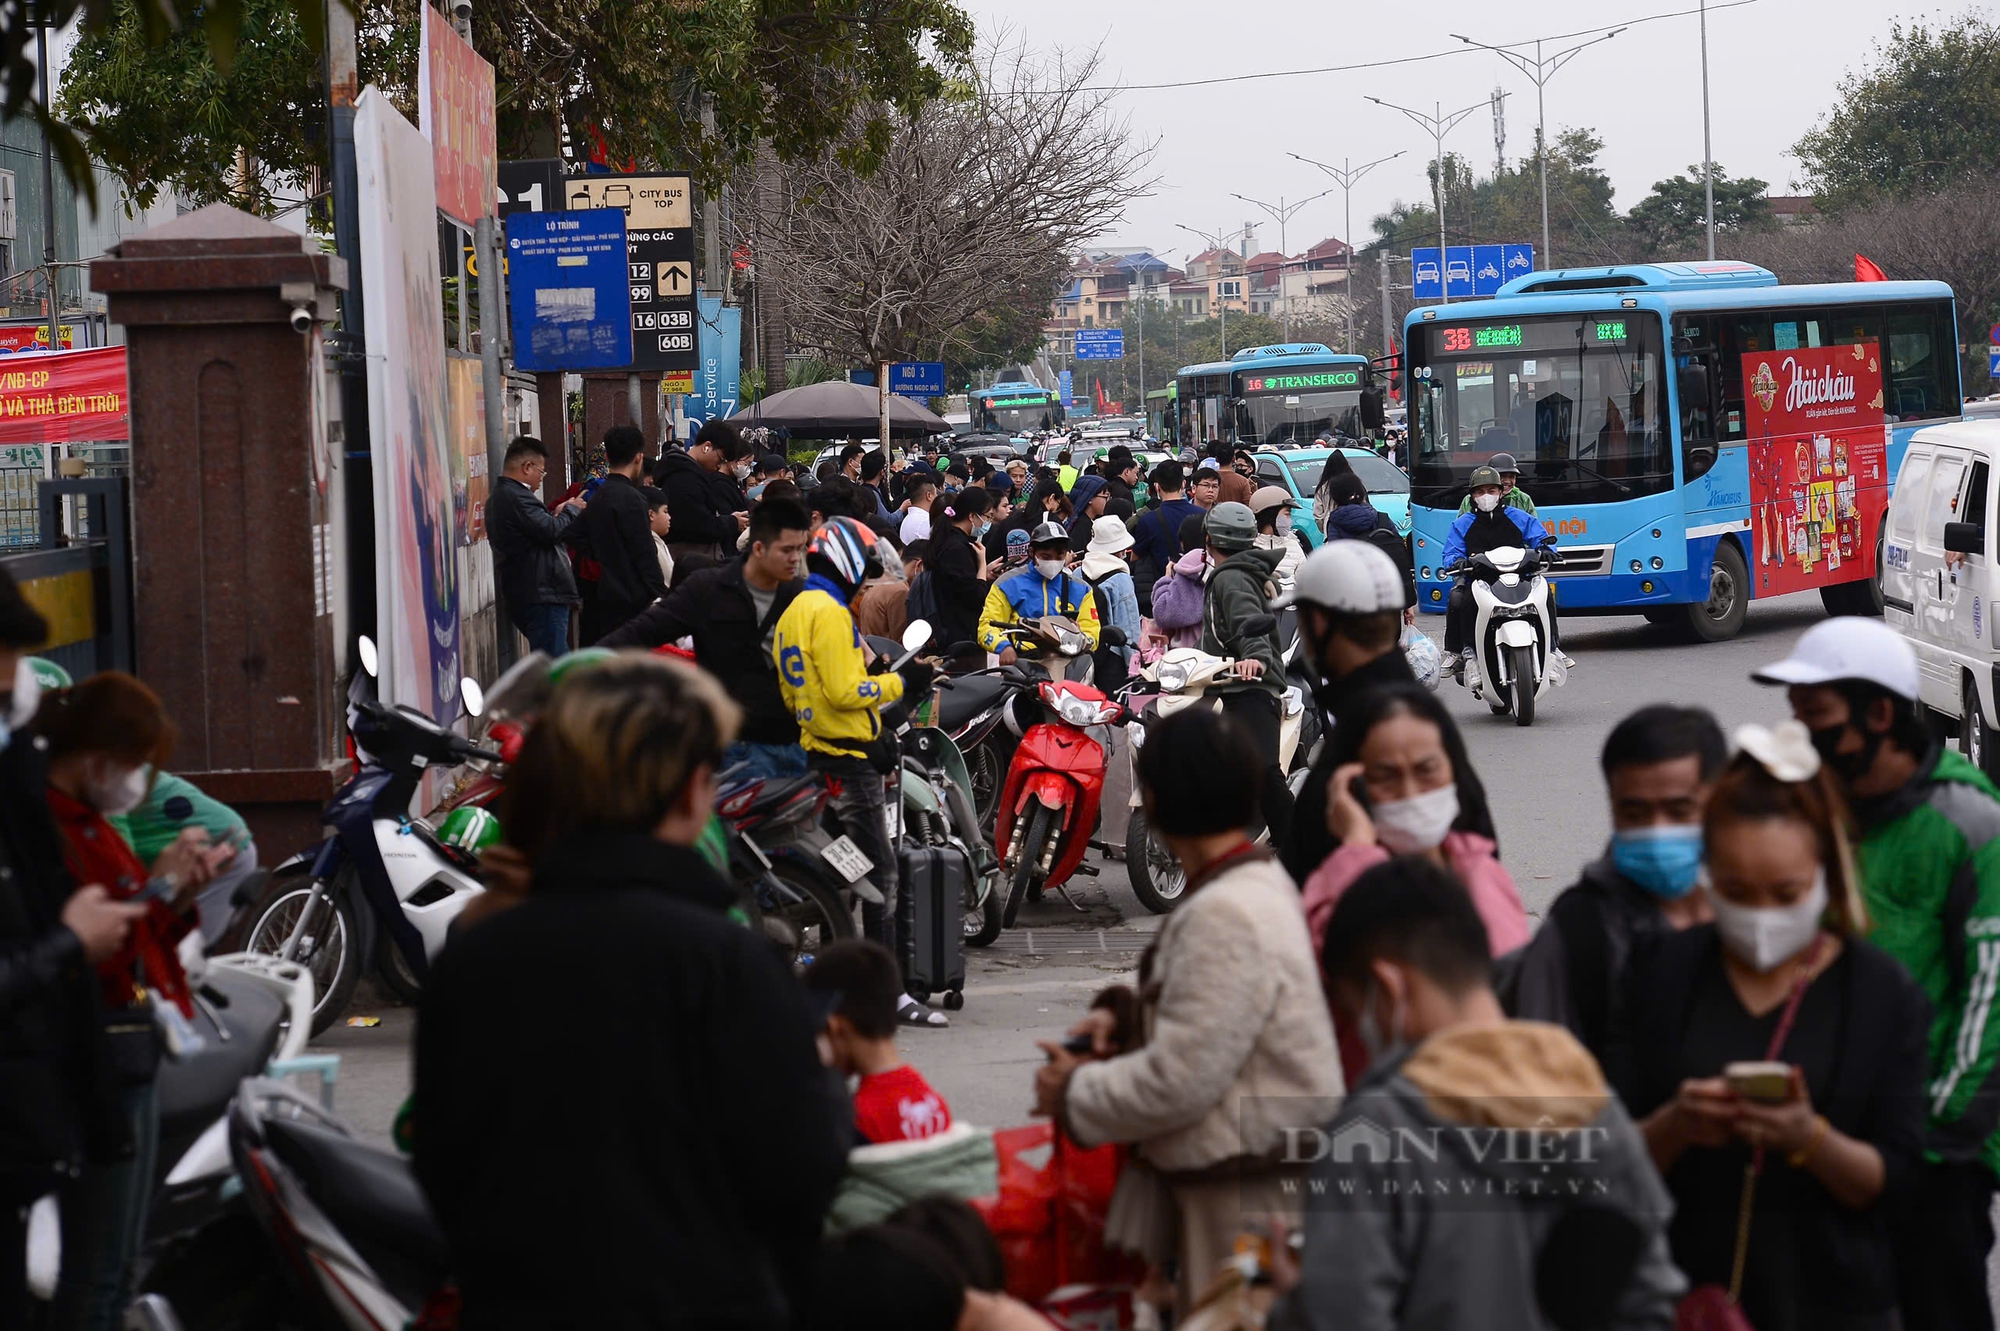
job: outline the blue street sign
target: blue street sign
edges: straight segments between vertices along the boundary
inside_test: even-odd
[[[613,208],[558,212],[515,212],[506,218],[510,302],[518,368],[533,373],[625,368],[634,362],[630,280],[624,211]]]
[[[1442,252],[1436,247],[1417,247],[1412,249],[1413,298],[1417,300],[1439,300],[1444,296]]]
[[[1473,269],[1474,295],[1483,297],[1495,295],[1504,283],[1504,246],[1496,244],[1473,246]]]
[[[1500,246],[1503,253],[1503,281],[1511,281],[1535,270],[1535,255],[1533,244],[1506,243]]]
[[[1062,405],[1067,409],[1074,405],[1073,388],[1073,375],[1071,370],[1062,370],[1059,375],[1059,388]]]
[[[2000,351],[1989,350],[1989,378],[2000,379]]]
[[[1472,246],[1448,246],[1445,251],[1444,279],[1446,293],[1452,299],[1470,299],[1476,294],[1473,277],[1474,253]]]
[[[945,392],[945,367],[943,362],[905,362],[892,364],[890,374],[890,390],[893,394],[924,398],[943,396]]]
[[[1074,356],[1076,360],[1091,359],[1122,359],[1124,355],[1123,329],[1109,329],[1091,330],[1085,329],[1074,332]]]

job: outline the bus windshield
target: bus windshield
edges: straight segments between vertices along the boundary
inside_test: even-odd
[[[1260,446],[1285,447],[1307,443],[1325,433],[1358,440],[1363,437],[1360,408],[1360,392],[1358,388],[1341,390],[1249,392],[1237,400],[1235,431],[1237,444],[1253,448]]]
[[[985,427],[1016,435],[1050,430],[1060,423],[1055,413],[1053,401],[1047,397],[1037,398],[1022,395],[1014,397],[981,401]]]
[[[1500,452],[1513,455],[1520,467],[1522,486],[1540,503],[1612,502],[1668,490],[1673,480],[1671,441],[1662,414],[1662,351],[1658,317],[1642,310],[1429,323],[1412,330],[1411,347],[1417,374],[1411,478],[1420,505],[1456,508],[1473,469]]]

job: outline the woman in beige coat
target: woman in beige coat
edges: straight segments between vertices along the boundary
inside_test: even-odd
[[[1269,853],[1249,840],[1262,761],[1241,725],[1207,709],[1192,709],[1152,725],[1140,750],[1138,774],[1150,820],[1189,874],[1185,897],[1142,959],[1137,992],[1121,985],[1100,995],[1072,1035],[1090,1035],[1094,1055],[1082,1058],[1045,1043],[1050,1061],[1037,1073],[1037,1106],[1083,1147],[1115,1142],[1136,1145],[1112,1204],[1107,1237],[1155,1261],[1178,1255],[1183,1306],[1205,1288],[1242,1230],[1267,1231],[1271,1215],[1297,1213],[1294,1191],[1311,1161],[1286,1157],[1298,1129],[1317,1128],[1333,1116],[1343,1089],[1332,1030],[1296,888]]]

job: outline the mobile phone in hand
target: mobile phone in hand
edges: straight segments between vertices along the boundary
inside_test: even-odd
[[[1090,1054],[1093,1050],[1093,1042],[1090,1034],[1086,1033],[1069,1037],[1060,1045],[1066,1052],[1082,1055]]]
[[[1723,1076],[1731,1091],[1741,1098],[1764,1104],[1783,1103],[1791,1098],[1791,1068],[1787,1063],[1771,1061],[1738,1061],[1726,1065]]]

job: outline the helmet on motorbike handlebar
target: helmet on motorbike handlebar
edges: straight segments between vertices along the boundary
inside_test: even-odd
[[[1403,610],[1406,605],[1403,577],[1391,556],[1367,540],[1339,539],[1326,541],[1300,564],[1289,593],[1282,593],[1275,603],[1312,605],[1344,614],[1369,614]]]
[[[831,579],[850,596],[871,578],[880,576],[884,568],[878,539],[873,531],[860,521],[850,517],[841,516],[828,519],[812,536],[806,551],[806,564],[809,571]]]
[[[498,818],[485,808],[468,806],[452,810],[435,829],[439,842],[475,854],[492,845],[500,843],[502,831]]]
[[[1234,501],[1215,504],[1207,516],[1205,530],[1207,540],[1219,551],[1233,552],[1254,548],[1257,535],[1257,525],[1255,515],[1247,505]]]

